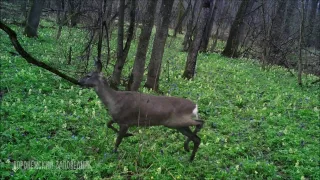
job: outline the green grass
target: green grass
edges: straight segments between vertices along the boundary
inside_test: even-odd
[[[0,153],[1,165],[1,178],[25,179],[29,177],[33,178],[58,179],[66,178],[75,179],[83,178],[92,179],[125,179],[129,177],[133,179],[272,179],[320,179],[319,162],[319,129],[320,125],[319,118],[319,87],[309,85],[302,88],[297,85],[296,77],[292,77],[284,68],[273,67],[264,72],[256,61],[245,59],[229,59],[216,54],[200,54],[197,63],[197,72],[194,80],[190,81],[181,78],[187,53],[179,52],[182,36],[178,36],[176,40],[168,39],[164,59],[160,87],[167,95],[189,98],[198,103],[201,117],[206,123],[199,135],[202,141],[194,162],[188,163],[189,154],[183,150],[184,137],[176,131],[162,127],[134,128],[128,130],[136,136],[124,139],[117,154],[112,152],[116,136],[105,124],[111,118],[92,89],[81,89],[66,82],[48,72],[27,63],[19,56],[12,56],[8,51],[14,51],[6,35],[0,30],[0,47],[1,83],[0,90],[3,94],[0,113],[1,117],[1,149]],[[83,62],[75,58],[81,51],[86,41],[85,32],[76,29],[64,30],[60,41],[55,41],[55,29],[40,29],[39,40],[28,39],[19,34],[22,44],[33,56],[62,70],[75,77],[79,77],[79,69],[83,67]],[[41,170],[31,169],[27,170],[15,169],[13,165],[14,161],[72,161],[89,161],[91,168],[82,170],[69,170],[53,169]],[[74,54],[73,65],[67,67],[63,52],[72,44]],[[136,44],[133,44],[123,75],[127,77],[132,66]],[[306,74],[303,79],[307,84],[317,78]],[[109,75],[113,72],[110,65],[105,74]],[[114,37],[111,45],[115,47],[116,40]],[[142,87],[141,91],[151,93]],[[23,31],[19,28],[15,28],[19,32]]]

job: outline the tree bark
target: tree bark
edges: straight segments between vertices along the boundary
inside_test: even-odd
[[[22,16],[23,20],[22,21],[24,27],[26,25],[26,21],[28,16],[28,9],[27,8],[28,4],[28,0],[23,0],[23,2],[21,4],[20,9],[22,13]]]
[[[124,65],[123,52],[123,48],[124,30],[124,22],[125,4],[125,0],[120,0],[119,5],[118,27],[117,52],[117,60],[116,64],[114,68],[114,72],[113,77],[115,78],[111,80],[111,83],[110,83],[113,88],[116,88],[117,86],[120,82],[120,77],[123,65]]]
[[[250,5],[250,3],[254,3],[250,0],[242,0],[240,7],[236,15],[235,19],[232,24],[230,30],[229,35],[226,46],[222,53],[222,55],[226,56],[227,57],[236,57],[239,55],[237,54],[240,38],[240,34],[243,24],[244,20],[247,10]]]
[[[112,14],[113,2],[115,0],[107,0],[107,4],[108,2],[107,6],[107,10],[106,14],[107,18],[107,24],[109,28],[110,24],[108,23],[111,23]]]
[[[195,72],[196,62],[198,54],[199,48],[200,48],[201,40],[203,35],[204,29],[206,25],[207,20],[205,19],[209,16],[210,12],[210,0],[202,0],[202,8],[200,18],[198,23],[197,24],[197,28],[195,37],[191,44],[190,48],[189,48],[187,60],[184,73],[183,72],[183,77],[187,79],[189,79],[193,78]]]
[[[193,7],[192,9],[192,13],[187,24],[187,28],[183,43],[182,42],[183,48],[182,52],[183,51],[187,52],[189,48],[192,41],[192,36],[194,29],[194,25],[193,25],[194,23],[195,15],[197,7],[198,7],[202,4],[197,1],[194,1]]]
[[[166,41],[168,34],[168,30],[170,22],[170,18],[173,4],[174,1],[170,0],[162,0],[162,3],[160,11],[161,13],[159,17],[160,19],[160,24],[157,28],[154,41],[153,46],[151,57],[149,65],[148,70],[147,80],[145,84],[145,87],[158,91],[159,87],[159,79],[161,71],[161,65]]]
[[[143,78],[145,64],[146,56],[148,48],[150,37],[152,30],[154,22],[154,15],[156,10],[157,0],[156,0],[147,1],[145,16],[143,21],[143,25],[139,39],[139,42],[134,63],[132,72],[131,73],[129,79],[128,86],[127,88],[132,91],[137,91],[139,88]]]
[[[24,32],[24,34],[28,37],[36,37],[38,36],[37,32],[40,20],[40,18],[44,4],[45,1],[43,0],[34,0],[28,16],[28,21],[27,19],[26,26]]]
[[[316,43],[315,47],[319,50],[320,50],[320,23],[317,23],[317,25],[315,28],[316,36]],[[316,19],[317,19],[317,22],[319,22],[320,20],[320,4],[318,7]]]
[[[302,82],[302,55],[303,41],[304,31],[305,15],[305,1],[303,0],[301,0],[302,5],[302,9],[300,17],[301,17],[300,25],[299,38],[299,52],[298,69],[298,83],[301,87],[303,85]]]
[[[67,0],[69,1],[69,5],[70,11],[69,10],[70,21],[70,25],[71,27],[75,27],[79,22],[80,19],[79,18],[82,4],[82,0]]]
[[[290,36],[292,32],[295,32],[291,30],[294,28],[293,27],[294,13],[295,9],[298,8],[298,0],[290,0],[287,8],[287,12],[285,20],[284,34],[288,37]]]
[[[137,0],[131,0],[130,20],[130,24],[127,33],[127,39],[124,49],[123,46],[123,40],[124,12],[124,6],[125,8],[124,0],[122,1],[124,2],[120,1],[119,14],[119,18],[118,27],[119,25],[118,32],[118,47],[117,51],[118,51],[117,61],[115,65],[110,85],[112,88],[117,89],[117,88],[120,83],[121,74],[131,45],[131,42],[133,38],[135,21],[136,1]],[[123,13],[123,15],[120,14]]]
[[[212,32],[213,22],[214,22],[217,8],[217,1],[214,2],[214,0],[210,0],[211,5],[210,11],[210,15],[207,21],[207,23],[203,34],[199,52],[206,52],[207,50],[208,45],[210,37]]]
[[[104,12],[103,8],[104,4],[103,6],[104,1],[101,1],[100,10],[99,8],[98,15],[99,16],[98,21],[99,28],[98,31],[98,36],[97,53],[97,58],[95,63],[96,67],[96,70],[99,72],[103,71],[102,70],[102,48],[103,32],[103,27],[104,29],[103,22],[103,10]]]
[[[57,19],[58,29],[56,39],[59,39],[60,38],[63,25],[67,24],[66,23],[66,18],[67,20],[66,15],[65,4],[65,0],[57,0],[56,3],[58,10],[57,15]],[[62,15],[61,13],[62,11]]]
[[[269,45],[270,51],[267,59],[268,63],[280,65],[284,65],[283,58],[281,54],[281,48],[280,46],[283,39],[283,29],[285,10],[286,5],[288,1],[289,0],[280,0],[278,6],[275,16],[272,21],[272,25],[271,28]]]
[[[312,0],[311,6],[311,10],[307,21],[308,25],[305,32],[306,37],[305,46],[308,47],[313,46],[315,44],[313,40],[314,38],[314,34],[315,20],[318,2],[320,0]]]
[[[188,5],[186,9],[181,16],[177,16],[179,17],[178,22],[174,30],[174,32],[173,36],[176,37],[176,35],[179,31],[180,34],[182,31],[182,23],[185,18],[189,12],[190,10],[191,4],[191,0],[189,0]]]

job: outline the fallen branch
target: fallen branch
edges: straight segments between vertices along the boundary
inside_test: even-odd
[[[33,57],[27,52],[25,51],[17,39],[17,34],[10,28],[4,24],[0,21],[0,28],[8,34],[12,44],[16,50],[28,63],[33,64],[37,66],[47,70],[68,81],[74,84],[79,85],[78,80],[75,79],[71,77],[48,65],[43,62],[39,61]]]

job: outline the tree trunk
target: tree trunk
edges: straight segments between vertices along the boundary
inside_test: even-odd
[[[183,51],[187,52],[189,48],[192,41],[192,36],[194,28],[193,24],[194,24],[195,15],[197,7],[201,5],[202,4],[195,0],[193,5],[191,17],[189,19],[187,26],[187,28],[183,43],[182,42],[183,47]]]
[[[315,45],[318,50],[320,50],[320,23],[317,23],[317,26],[315,27],[316,35],[316,39],[315,37],[316,41],[316,45]],[[319,22],[320,20],[320,4],[318,7],[317,13],[317,17],[315,18],[317,18],[317,22]]]
[[[118,51],[117,61],[115,65],[110,85],[112,88],[117,89],[117,88],[120,83],[121,74],[130,48],[131,42],[133,38],[134,29],[135,21],[136,1],[137,0],[131,0],[130,17],[130,23],[127,34],[127,39],[124,49],[123,46],[123,36],[124,16],[124,5],[125,7],[124,1],[126,0],[122,0],[120,1],[119,14],[119,18],[118,27],[119,25],[118,32],[118,47],[117,51]]]
[[[302,55],[303,41],[304,31],[305,15],[305,1],[303,0],[301,0],[302,5],[301,18],[300,24],[299,39],[299,52],[298,69],[298,83],[301,87],[302,85]]]
[[[65,23],[66,19],[65,6],[64,0],[57,0],[56,3],[58,9],[57,16],[58,31],[57,34],[56,39],[59,39],[60,38],[63,25],[65,25],[66,21]],[[60,13],[63,12],[62,14]]]
[[[311,10],[307,21],[308,25],[308,27],[307,27],[305,32],[306,37],[305,46],[308,47],[313,46],[315,44],[313,40],[314,38],[314,32],[315,20],[318,2],[320,0],[312,0],[311,6]]]
[[[98,33],[99,31],[98,36],[97,53],[97,59],[95,63],[96,67],[96,70],[99,72],[103,71],[102,70],[102,48],[103,32],[103,27],[104,29],[103,22],[103,5],[104,1],[101,1],[101,5],[99,10],[98,13],[99,16],[98,21],[99,28]]]
[[[34,0],[28,16],[28,20],[27,20],[25,29],[24,34],[28,37],[37,37],[37,30],[39,25],[41,13],[42,13],[42,9],[44,5],[45,0]]]
[[[165,46],[166,41],[168,34],[168,30],[170,22],[170,18],[173,4],[173,0],[162,0],[162,3],[160,11],[161,13],[159,19],[160,17],[160,24],[157,28],[154,41],[153,46],[151,57],[149,65],[148,70],[147,80],[145,84],[145,87],[150,88],[156,91],[158,91],[159,87],[159,78],[161,71],[161,64]]]
[[[287,12],[285,20],[284,34],[288,37],[290,36],[292,32],[295,32],[293,31],[292,30],[294,25],[293,22],[294,18],[293,15],[294,17],[294,12],[297,7],[298,9],[298,0],[290,0],[287,8]]]
[[[110,82],[111,87],[116,88],[120,82],[120,79],[122,68],[124,64],[125,59],[123,57],[123,48],[124,30],[124,22],[125,4],[125,0],[120,0],[119,7],[119,12],[118,10],[119,15],[118,22],[118,27],[117,52],[117,60],[116,64],[114,68],[114,73],[113,75],[114,79],[112,79],[111,84]]]
[[[229,35],[226,46],[222,53],[222,55],[229,57],[236,57],[239,55],[237,54],[240,38],[240,34],[243,24],[245,16],[245,15],[250,4],[253,3],[252,0],[242,0],[240,7],[236,15],[235,19],[232,24],[230,30]]]
[[[189,0],[188,5],[186,9],[182,15],[180,16],[179,17],[178,22],[174,30],[174,32],[173,36],[176,37],[176,35],[179,31],[180,34],[182,31],[182,23],[185,18],[189,12],[190,10],[191,4],[191,0]]]
[[[210,0],[211,5],[210,15],[207,21],[207,23],[203,34],[199,52],[206,52],[207,50],[208,45],[212,30],[214,19],[215,21],[215,17],[217,9],[217,1]]]
[[[283,58],[281,54],[281,48],[280,46],[283,39],[283,29],[285,10],[286,5],[288,1],[289,0],[280,0],[278,6],[275,16],[272,21],[272,25],[271,28],[269,45],[270,51],[267,59],[268,63],[280,65],[284,65]]]
[[[107,22],[108,32],[109,36],[111,36],[112,26],[112,12],[114,0],[108,0],[107,3],[108,1],[107,14],[106,12],[107,18]]]
[[[225,14],[229,14],[230,7],[232,6],[231,3],[227,3],[223,1],[225,0],[223,0],[216,2],[215,5],[216,6],[222,9],[220,13],[216,12],[214,13],[218,13],[215,15],[216,21],[216,31],[212,37],[212,44],[210,50],[210,52],[214,52],[217,44],[218,38],[219,40],[219,34],[221,33],[222,25],[223,27],[223,22],[225,19],[225,17],[220,17]]]
[[[153,0],[151,1],[147,1],[145,16],[143,21],[143,25],[139,39],[139,42],[133,67],[133,69],[130,75],[128,85],[128,89],[132,91],[137,91],[139,88],[143,77],[145,64],[146,56],[148,48],[150,37],[152,30],[154,22],[154,15],[156,10],[157,0]]]
[[[68,0],[69,2],[70,11],[69,9],[70,22],[70,26],[72,27],[75,27],[79,22],[80,19],[79,19],[81,7],[82,5],[82,0]]]
[[[28,16],[28,12],[27,8],[28,4],[28,0],[23,0],[23,2],[21,4],[20,9],[22,13],[23,17],[22,15],[23,20],[22,21],[24,27],[26,25],[26,21]]]
[[[201,41],[206,23],[207,20],[205,19],[209,16],[210,12],[210,0],[202,0],[202,8],[200,18],[198,23],[197,24],[197,28],[195,37],[191,44],[190,48],[189,48],[187,60],[184,73],[183,72],[183,77],[187,79],[189,79],[193,78],[195,71],[197,57],[201,42]]]

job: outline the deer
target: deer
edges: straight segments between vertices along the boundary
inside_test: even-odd
[[[138,127],[161,126],[177,130],[186,137],[184,144],[184,150],[188,152],[190,151],[189,144],[192,140],[194,144],[192,153],[189,160],[193,161],[200,144],[201,140],[196,134],[203,128],[204,121],[199,119],[198,110],[198,105],[190,100],[182,98],[166,96],[159,96],[141,93],[142,92],[126,91],[117,91],[111,88],[108,84],[107,79],[103,76],[101,72],[93,71],[79,80],[80,85],[85,88],[93,88],[102,102],[106,107],[112,118],[107,124],[107,127],[117,133],[114,152],[117,152],[118,148],[124,137],[134,136],[128,132],[129,127],[138,126]],[[119,131],[111,125],[115,123],[119,124]],[[190,128],[190,126],[196,126],[193,132]]]

